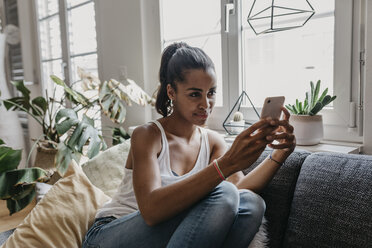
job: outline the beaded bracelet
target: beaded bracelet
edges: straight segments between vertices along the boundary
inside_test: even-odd
[[[226,180],[226,179],[221,170],[219,167],[217,160],[215,159],[213,162],[213,164],[219,175],[222,180]]]
[[[278,161],[272,158],[272,154],[270,154],[269,157],[269,159],[273,161],[279,165],[280,166],[282,166],[284,163],[285,162],[281,163]]]

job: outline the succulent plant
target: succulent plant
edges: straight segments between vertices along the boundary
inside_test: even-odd
[[[325,89],[319,97],[320,87],[321,80],[318,80],[316,85],[314,88],[314,84],[311,80],[310,84],[311,88],[310,92],[306,92],[306,96],[304,102],[300,102],[297,98],[296,103],[293,105],[289,104],[285,106],[292,114],[299,115],[308,115],[312,116],[317,114],[324,107],[336,99],[336,96],[333,96],[327,95],[328,91],[328,88]]]
[[[243,115],[241,112],[238,111],[234,113],[233,117],[233,121],[237,122],[242,121],[244,116]]]

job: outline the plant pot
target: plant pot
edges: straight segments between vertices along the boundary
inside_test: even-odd
[[[56,171],[55,162],[55,157],[58,150],[53,148],[48,148],[42,145],[37,146],[37,151],[35,161],[33,167],[37,167],[41,168],[45,170],[53,170],[54,174],[51,177],[48,183],[49,184],[53,184],[61,178],[60,174]]]
[[[245,126],[245,122],[244,120],[238,121],[232,121],[234,120],[230,121],[230,130],[231,134],[239,134],[243,131]]]
[[[294,134],[296,138],[296,143],[299,145],[314,145],[319,144],[323,137],[323,121],[321,115],[309,116],[311,115],[291,115],[289,120],[290,124],[294,127]]]

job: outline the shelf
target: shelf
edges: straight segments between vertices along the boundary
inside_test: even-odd
[[[349,154],[358,154],[362,152],[363,145],[358,143],[354,143],[342,142],[323,140],[320,144],[316,145],[308,146],[303,146],[297,145],[296,148],[297,149],[305,150],[311,152],[335,152]],[[224,137],[226,144],[227,142],[230,146],[232,144],[234,140],[237,135],[220,134]]]

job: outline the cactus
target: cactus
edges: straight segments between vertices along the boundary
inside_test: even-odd
[[[333,96],[327,95],[328,91],[328,87],[324,90],[319,98],[318,97],[320,90],[320,85],[321,81],[319,80],[318,80],[316,85],[314,88],[314,83],[310,81],[310,88],[311,86],[310,92],[306,92],[305,97],[305,99],[303,103],[296,99],[296,103],[292,105],[290,104],[286,105],[286,107],[292,114],[299,115],[311,115],[311,116],[315,115],[324,107],[336,99],[336,96]]]
[[[238,122],[238,121],[242,121],[244,116],[243,115],[241,112],[238,111],[234,113],[233,117],[233,121]]]

